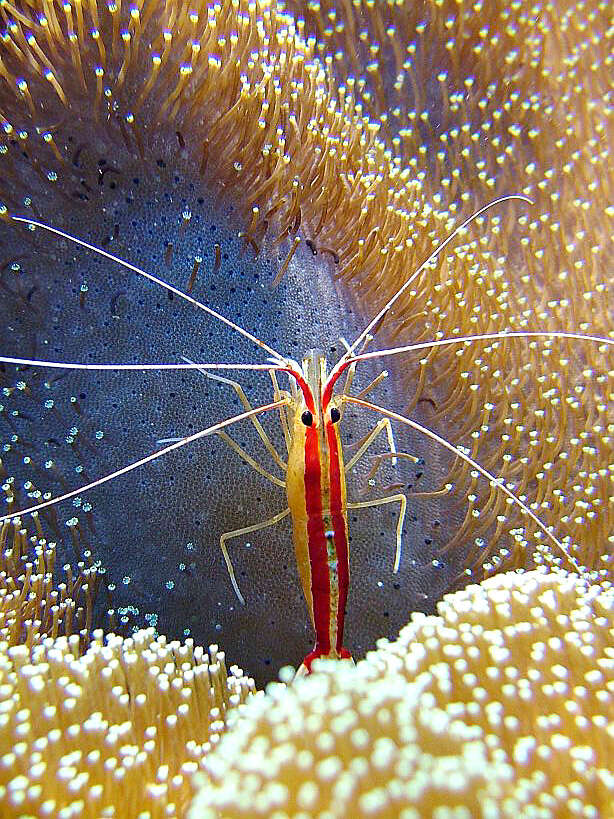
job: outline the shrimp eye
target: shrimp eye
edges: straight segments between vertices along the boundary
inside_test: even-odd
[[[330,417],[333,424],[338,422],[339,421],[341,416],[340,413],[339,409],[336,407],[332,407],[330,413]]]
[[[313,423],[313,415],[309,410],[305,410],[301,415],[301,419],[304,425],[308,427],[311,427]]]

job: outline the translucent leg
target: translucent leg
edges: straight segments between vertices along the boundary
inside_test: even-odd
[[[393,502],[400,502],[400,509],[396,533],[396,548],[393,572],[397,573],[399,570],[401,555],[402,532],[406,512],[407,502],[407,497],[403,494],[397,494],[378,499],[353,503],[348,502],[347,509],[358,509],[382,505]]]
[[[242,535],[247,534],[275,525],[290,513],[290,509],[287,508],[271,518],[260,523],[238,529],[222,534],[220,538],[220,545],[224,558],[233,588],[240,602],[244,605],[245,601],[239,589],[236,579],[233,567],[226,545],[226,541]]]
[[[251,417],[251,421],[269,453],[278,466],[285,472],[287,468],[287,464],[281,458],[258,419],[255,417]],[[248,412],[252,409],[251,405],[241,385],[236,381],[210,373],[203,369],[198,368],[200,373],[209,379],[229,385],[235,390],[242,404]],[[181,357],[189,363],[194,363],[184,356]]]
[[[278,486],[285,489],[286,485],[285,481],[275,476],[269,472],[256,461],[235,441],[226,432],[219,432],[218,435],[252,468],[268,480]]]
[[[411,460],[415,464],[421,463],[421,459],[406,453],[399,453],[387,452],[373,456],[373,464],[371,467],[366,479],[366,484],[373,480],[383,460],[390,458],[394,459],[398,458]],[[421,491],[408,493],[408,496],[414,497],[422,497],[422,498],[443,496],[449,493],[454,487],[454,483],[446,483],[444,486],[436,490]],[[397,485],[393,485],[395,489]]]
[[[413,455],[406,453],[393,452],[391,451],[371,456],[373,463],[367,476],[366,483],[368,484],[373,480],[379,469],[383,461],[387,459],[392,459],[393,463],[398,459],[403,459],[410,460],[412,463],[417,464],[421,462],[421,459]]]
[[[371,445],[379,434],[385,430],[388,440],[393,465],[396,465],[397,452],[391,425],[389,419],[381,419],[364,439],[360,447],[354,456],[349,460],[345,466],[345,470],[346,474],[357,462]]]
[[[280,407],[280,420],[284,437],[287,453],[290,450],[291,438],[288,415],[288,407]],[[282,393],[279,387],[275,371],[271,370],[269,372],[273,387],[274,395],[275,396],[281,397]],[[278,398],[273,399],[278,401]]]
[[[285,489],[286,485],[285,481],[275,476],[263,467],[251,456],[235,441],[226,433],[221,431],[217,433],[225,442],[231,448],[253,469],[275,485]],[[169,438],[159,439],[155,442],[159,444],[175,443],[183,440],[185,436]]]

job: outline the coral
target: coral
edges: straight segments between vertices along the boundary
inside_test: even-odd
[[[84,816],[159,817],[182,814],[193,793],[191,777],[225,729],[227,710],[244,702],[254,691],[253,681],[234,665],[227,675],[224,653],[211,645],[208,654],[188,640],[184,644],[154,637],[153,630],[144,630],[127,639],[96,631],[88,650],[79,657],[79,636],[48,638],[30,650],[24,645],[11,647],[0,642],[0,687],[3,699],[0,720],[0,802],[3,816]]]
[[[385,641],[353,669],[342,663],[321,663],[320,673],[291,685],[271,684],[266,697],[248,705],[204,764],[206,775],[189,815],[193,817],[299,815],[360,816],[604,816],[614,799],[614,785],[609,762],[614,751],[610,722],[613,681],[611,655],[614,596],[610,585],[593,585],[577,575],[540,571],[503,573],[443,598],[436,616],[415,616],[392,644]]]

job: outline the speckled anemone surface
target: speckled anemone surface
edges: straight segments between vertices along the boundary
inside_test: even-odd
[[[415,616],[392,644],[383,644],[354,667],[321,661],[320,672],[290,685],[271,684],[265,698],[249,703],[205,763],[206,777],[189,815],[194,819],[248,816],[344,817],[350,815],[386,817],[567,816],[605,816],[611,808],[614,788],[610,762],[614,747],[611,729],[614,678],[612,663],[614,595],[611,587],[563,573],[539,571],[504,573],[443,598],[436,616]]]
[[[25,10],[9,30],[35,51],[44,33],[53,67],[17,83],[18,96],[5,86],[5,170],[14,184],[3,186],[4,200],[10,211],[34,214],[134,261],[184,290],[198,265],[192,293],[295,358],[317,344],[335,358],[343,348],[338,335],[357,335],[356,305],[336,288],[334,272],[336,254],[324,231],[338,212],[304,229],[298,215],[321,204],[324,218],[329,185],[340,185],[334,168],[318,163],[329,130],[326,76],[289,17],[267,4],[216,6],[198,20],[183,7],[165,11],[152,5],[130,16],[130,36],[114,41],[114,11],[104,9],[91,37],[87,8],[82,38],[79,20],[72,41],[86,77],[95,77],[85,91],[74,72],[77,54],[63,43],[68,8],[58,9],[63,21],[24,23]],[[233,558],[247,606],[242,610],[234,597],[218,546],[220,533],[264,519],[284,507],[283,493],[252,472],[220,440],[211,440],[40,516],[40,538],[68,542],[58,562],[83,558],[103,581],[99,600],[109,607],[104,582],[111,588],[112,628],[151,624],[168,635],[229,643],[261,681],[289,659],[299,663],[313,640],[294,569],[289,527],[283,524],[234,547]],[[157,439],[188,433],[240,411],[240,402],[229,386],[205,380],[200,374],[53,373],[37,367],[7,375],[4,405],[6,490],[9,507],[88,481],[153,451]],[[6,224],[2,237],[5,260],[6,343],[11,352],[70,361],[180,361],[183,355],[199,360],[263,362],[261,352],[188,306],[106,262],[46,235]],[[394,634],[412,608],[429,607],[458,571],[455,565],[436,560],[436,532],[423,508],[412,513],[402,577],[392,578],[394,511],[354,516],[353,540],[374,545],[355,552],[353,606],[348,619],[349,640],[358,657],[383,633]],[[281,78],[296,89],[306,86],[302,118],[313,115],[314,137],[299,144],[286,108],[264,114],[273,103],[281,106]],[[353,139],[352,154],[358,159],[374,138],[360,116],[336,116],[336,131]],[[278,288],[270,285],[295,243],[274,244],[276,237],[299,232],[314,239],[317,256],[304,239]],[[270,400],[269,379],[250,375],[241,379],[253,405]],[[245,424],[235,435],[242,447],[266,460],[257,435]],[[190,42],[199,103],[179,57]],[[313,177],[308,189],[285,172],[292,160]],[[3,63],[17,72],[21,58],[7,40]],[[349,440],[363,437],[365,420],[348,425]],[[206,56],[209,39],[220,47],[219,60]],[[354,491],[363,485],[367,461],[354,477]],[[239,37],[224,38],[216,32],[236,26]],[[395,388],[379,393],[383,402],[394,403]],[[21,519],[28,535],[37,536],[36,523]],[[273,419],[268,425],[279,446],[281,434]],[[410,468],[403,478],[413,485],[419,478]],[[271,222],[267,236],[257,214]],[[254,203],[248,222],[240,213]],[[36,99],[34,116],[25,100]],[[156,95],[174,103],[157,105]],[[99,73],[102,50],[106,68]]]

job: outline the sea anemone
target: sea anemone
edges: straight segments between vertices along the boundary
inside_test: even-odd
[[[0,638],[6,647],[23,644],[30,649],[46,637],[69,636],[76,635],[82,650],[87,646],[92,626],[95,602],[101,579],[98,566],[93,563],[89,552],[76,564],[75,571],[69,562],[63,566],[61,578],[56,566],[57,544],[36,535],[29,536],[25,528],[18,528],[5,522],[0,532]]]
[[[126,37],[114,40],[116,11],[83,9],[85,30],[94,23],[94,35],[82,35],[76,10],[73,35],[63,6],[56,27],[50,14],[26,27],[24,10],[9,29],[17,39],[21,30],[29,49],[49,49],[50,68],[4,90],[6,168],[12,184],[3,188],[8,208],[40,215],[125,256],[139,250],[137,262],[184,289],[192,280],[193,293],[246,325],[297,358],[319,338],[342,350],[337,335],[358,332],[358,324],[332,282],[335,253],[327,253],[319,237],[332,218],[323,193],[339,183],[329,162],[319,163],[331,101],[324,70],[313,61],[291,18],[270,6],[214,6],[203,19],[175,10],[131,14]],[[154,466],[130,483],[129,505],[138,509],[139,526],[126,513],[125,485],[75,500],[76,508],[59,512],[58,542],[69,524],[80,551],[91,549],[104,566],[121,627],[150,623],[169,635],[224,638],[262,678],[291,656],[299,660],[309,647],[310,635],[289,550],[289,530],[284,526],[235,558],[240,577],[261,575],[257,594],[248,595],[248,610],[239,613],[218,548],[219,534],[269,514],[282,501],[220,442],[206,441],[206,449]],[[233,390],[195,377],[54,375],[38,367],[14,377],[9,374],[4,416],[11,429],[4,460],[13,479],[7,484],[12,510],[100,475],[150,451],[159,437],[175,435],[234,413]],[[254,349],[211,323],[196,322],[193,308],[185,309],[121,273],[33,232],[14,234],[5,230],[7,302],[16,321],[5,327],[9,349],[73,360],[139,361],[188,355],[194,359],[253,360]],[[269,251],[251,259],[263,240],[263,216],[281,233],[301,230],[297,196],[302,190],[286,160],[300,149],[312,166],[309,198],[323,223],[313,227],[314,249],[298,248],[277,291],[269,292],[275,233],[268,232]],[[180,56],[186,43],[195,62],[199,104],[188,100],[164,114],[144,90],[171,98],[188,75]],[[262,114],[280,100],[281,78],[290,83],[294,72],[310,93],[294,93],[303,124],[315,133],[299,140],[286,108]],[[379,611],[354,627],[358,651],[374,641],[391,613],[392,630],[402,624],[401,605],[392,610],[380,594]],[[350,119],[335,116],[337,139],[353,138],[355,158],[374,137],[354,113]],[[370,594],[376,581],[367,570],[355,592],[356,611],[375,612]],[[369,543],[388,530],[390,515],[370,518],[356,536]],[[23,94],[36,98],[35,118],[57,125],[39,133]],[[5,62],[22,72],[24,60],[7,44]],[[267,387],[251,379],[250,400],[265,400]],[[378,574],[391,587],[391,552]],[[427,584],[427,576],[405,583],[403,594]],[[249,430],[239,432],[244,446],[261,443]],[[76,60],[91,81],[84,89],[74,69]],[[213,36],[220,53],[215,59],[203,46]],[[160,486],[172,515],[159,515]],[[236,214],[250,196],[248,224]],[[271,600],[277,600],[287,616],[271,614]],[[262,562],[276,567],[269,577],[262,577]],[[144,75],[140,47],[153,73]],[[282,270],[293,240],[277,262]],[[159,37],[168,49],[151,52]],[[98,88],[103,53],[105,84]],[[74,46],[66,52],[60,41],[66,37]],[[406,608],[425,603],[419,594]],[[212,201],[225,190],[221,205]]]
[[[609,101],[611,65],[607,3],[534,4],[530,10],[500,2],[478,3],[462,10],[453,2],[344,4],[342,11],[325,2],[289,4],[305,15],[306,29],[318,37],[317,51],[343,83],[352,85],[369,115],[376,120],[430,203],[456,214],[513,190],[534,198],[536,205],[520,217],[521,233],[508,214],[502,214],[491,231],[450,251],[440,265],[421,280],[397,312],[393,335],[414,340],[511,328],[589,329],[611,334],[607,295],[611,284],[612,177],[607,171],[612,130]],[[521,347],[492,344],[432,352],[410,368],[407,380],[411,408],[425,395],[436,400],[429,422],[445,421],[447,432],[467,444],[472,453],[533,501],[530,506],[567,538],[570,549],[591,568],[604,568],[604,544],[612,542],[611,477],[604,468],[611,452],[611,419],[607,411],[612,366],[605,349],[530,343]],[[527,562],[527,528],[515,538],[502,538],[516,512],[502,495],[474,481],[463,465],[448,476],[469,499],[464,521],[447,548],[477,537],[479,546],[467,555],[468,565],[485,557],[486,572]],[[371,238],[371,260],[346,273],[370,282],[375,297],[383,300],[398,287],[400,267],[390,260],[397,238],[383,228]],[[430,236],[413,237],[423,258]],[[404,247],[402,265],[411,270],[411,254]]]
[[[421,340],[471,332],[542,327],[606,331],[603,214],[587,223],[587,209],[600,206],[604,182],[576,207],[579,162],[595,162],[588,133],[580,151],[565,112],[552,150],[542,143],[549,109],[530,85],[543,81],[545,98],[568,81],[551,69],[555,54],[576,55],[591,77],[591,96],[563,92],[560,105],[588,107],[582,126],[602,134],[603,72],[599,36],[584,44],[576,18],[568,15],[564,37],[546,14],[537,21],[492,5],[487,22],[478,13],[455,15],[441,2],[419,19],[413,6],[366,6],[359,26],[356,9],[330,36],[345,37],[346,49],[369,38],[382,63],[370,62],[366,73],[382,87],[375,95],[327,52],[328,26],[317,41],[303,34],[330,12],[295,19],[271,3],[212,5],[204,16],[184,7],[50,6],[43,13],[3,6],[8,22],[3,51],[4,197],[8,211],[29,209],[83,232],[96,213],[103,216],[97,242],[138,246],[148,267],[170,264],[181,250],[183,268],[165,274],[185,288],[199,252],[230,287],[221,302],[238,303],[250,322],[275,315],[275,331],[313,336],[315,312],[298,324],[290,286],[273,307],[268,298],[253,299],[221,264],[221,248],[262,250],[257,275],[267,275],[272,248],[290,242],[279,260],[281,271],[312,276],[318,308],[332,268],[367,314],[403,281],[471,204],[513,187],[537,199],[534,215],[522,216],[517,230],[510,210],[448,250],[435,272],[428,268],[386,319],[381,338]],[[590,568],[608,571],[604,546],[611,530],[607,395],[610,376],[604,347],[508,340],[421,353],[404,408],[440,428],[501,477],[563,540],[567,551]],[[497,486],[489,486],[463,464],[410,440],[409,449],[426,457],[431,488],[453,483],[455,495],[417,503],[399,590],[390,582],[390,555],[356,549],[349,629],[360,652],[380,633],[393,633],[411,608],[428,607],[451,585],[510,566],[565,560],[526,519],[519,518]],[[134,493],[142,520],[163,479],[173,527],[140,531],[111,513],[124,493],[98,500],[105,550],[98,555],[112,571],[124,620],[142,622],[144,612],[162,628],[179,634],[211,619],[190,615],[192,597],[177,569],[209,576],[215,628],[240,645],[245,622],[229,607],[230,591],[215,547],[199,551],[199,561],[186,551],[200,530],[224,531],[255,517],[270,498],[255,505],[252,473],[239,492],[242,510],[227,509],[227,487],[237,473],[229,456],[213,456],[203,476],[216,525],[176,476],[185,466],[170,461]],[[206,343],[178,349],[188,315],[182,312],[154,331],[155,313],[122,277],[113,280],[110,297],[75,263],[49,250],[49,241],[21,235],[6,251],[20,283],[13,295],[22,321],[8,333],[15,348],[41,347],[40,317],[56,313],[58,355],[82,359],[84,309],[96,357],[113,342],[116,358],[148,359],[152,348],[177,353],[244,357],[241,346],[214,331]],[[152,444],[125,426],[126,380],[98,382],[108,401],[91,400],[91,381],[69,381],[70,411],[84,402],[86,421],[65,427],[80,477],[86,460],[99,474],[105,459],[118,466]],[[160,434],[181,433],[175,391],[166,381],[149,405],[150,381],[133,380],[131,408]],[[285,561],[261,592],[263,618],[279,589],[293,609],[285,624],[303,621],[293,570]],[[198,191],[196,168],[230,206],[202,215],[191,208]],[[256,651],[255,664],[271,663],[271,646],[308,640],[308,634],[275,620],[278,637]],[[150,562],[139,559],[143,544],[151,543],[161,558],[160,578],[152,591]],[[215,249],[198,239],[228,219],[231,227]],[[378,519],[353,533],[362,543],[381,540]],[[35,267],[51,252],[53,268],[73,277],[51,279]],[[395,598],[395,606],[372,602],[378,582]],[[532,45],[531,60],[519,60],[515,45],[519,36]],[[43,395],[48,384],[39,369],[28,387]],[[164,184],[170,186],[171,220],[160,209]],[[393,106],[412,86],[415,110]],[[44,426],[34,461],[42,471],[40,452],[52,437]],[[258,564],[258,554],[238,557],[241,573]],[[138,314],[150,336],[136,340],[132,328]],[[336,302],[330,308],[342,329],[348,312]],[[24,433],[20,427],[11,452],[21,457]],[[211,416],[199,396],[190,413]],[[287,329],[275,314],[281,300]],[[192,393],[189,380],[182,381],[181,396]],[[399,369],[412,374],[413,358]],[[11,382],[11,398],[24,398]],[[577,287],[582,299],[565,297]],[[597,5],[593,23],[605,12]]]
[[[2,693],[0,744],[0,802],[3,816],[157,817],[182,814],[193,793],[191,778],[225,729],[227,709],[237,707],[254,693],[254,683],[236,665],[226,670],[224,653],[211,645],[208,654],[190,640],[181,643],[154,636],[152,629],[140,631],[126,639],[96,631],[86,652],[80,656],[79,636],[48,638],[31,650],[25,645],[10,647],[0,642],[0,689]]]
[[[606,816],[614,795],[614,783],[609,762],[614,749],[609,718],[613,699],[610,653],[614,599],[611,589],[567,573],[540,571],[503,573],[443,598],[436,616],[415,616],[392,644],[385,641],[354,669],[342,663],[322,662],[318,673],[289,687],[272,683],[266,697],[250,703],[204,764],[206,775],[189,815],[194,818],[251,816],[459,816]]]
[[[0,107],[5,131],[0,156],[3,215],[25,212],[70,230],[135,261],[241,320],[269,341],[298,356],[318,337],[341,351],[336,335],[356,333],[462,217],[502,192],[523,192],[537,204],[520,212],[517,204],[473,226],[389,313],[378,334],[377,345],[504,329],[555,328],[610,334],[608,315],[611,222],[608,19],[607,2],[532,6],[530,15],[520,4],[394,3],[290,4],[294,16],[273,2],[220,2],[198,11],[186,4],[2,3],[6,28],[0,44]],[[105,571],[122,628],[149,622],[173,637],[190,632],[204,645],[218,635],[231,655],[264,680],[280,663],[300,659],[310,639],[284,527],[236,554],[238,574],[258,577],[245,613],[237,610],[216,543],[221,532],[270,515],[276,501],[247,469],[209,440],[205,452],[160,464],[135,482],[83,499],[69,512],[41,516],[39,538],[61,542]],[[504,480],[563,539],[566,550],[603,580],[611,572],[611,368],[604,345],[506,341],[421,353],[389,368],[406,380],[404,394],[391,387],[388,400],[449,436]],[[71,375],[60,380],[39,367],[3,373],[4,488],[13,510],[111,470],[152,450],[155,440],[230,415],[225,394],[192,378],[143,377]],[[455,494],[414,500],[399,583],[390,576],[392,517],[352,519],[353,557],[348,640],[358,657],[381,635],[393,636],[415,608],[429,609],[449,587],[515,566],[564,563],[562,555],[489,484],[415,439],[402,443],[427,461],[423,472],[401,473],[412,492],[454,483]],[[194,316],[117,272],[7,220],[2,232],[3,352],[78,361],[173,359],[254,360],[253,350],[210,326],[195,325]],[[264,387],[252,384],[252,401],[265,397]],[[262,286],[282,274],[275,292]],[[54,633],[52,620],[37,635]]]

